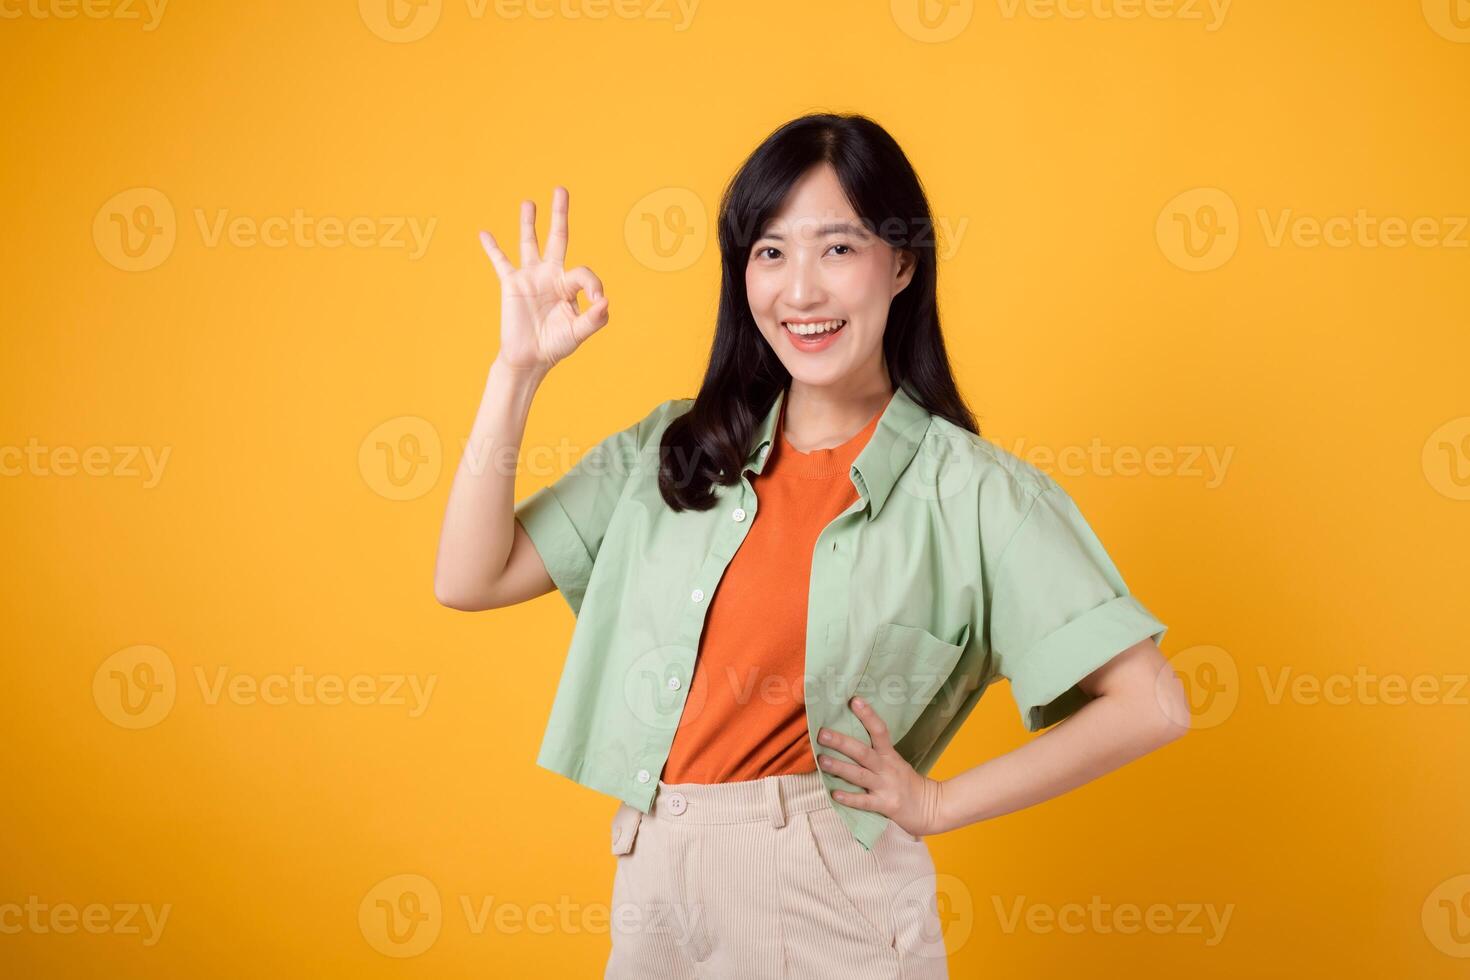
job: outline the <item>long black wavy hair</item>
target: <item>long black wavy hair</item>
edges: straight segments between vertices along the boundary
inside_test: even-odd
[[[892,246],[910,251],[918,261],[911,282],[892,299],[882,344],[889,377],[931,413],[979,435],[979,427],[955,384],[942,336],[936,300],[936,246],[932,216],[918,176],[893,137],[866,116],[819,113],[802,116],[778,127],[754,150],[723,191],[717,222],[723,272],[716,327],[708,366],[691,409],[668,424],[660,442],[659,492],[672,509],[706,510],[716,504],[714,486],[738,483],[756,427],[791,377],[757,327],[750,308],[744,281],[751,248],[794,185],[812,166],[830,163],[849,201],[868,230]]]

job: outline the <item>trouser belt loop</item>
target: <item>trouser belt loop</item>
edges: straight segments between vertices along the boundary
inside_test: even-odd
[[[786,820],[786,816],[780,792],[780,781],[776,776],[765,777],[765,792],[768,811],[772,826],[776,828],[784,827]]]

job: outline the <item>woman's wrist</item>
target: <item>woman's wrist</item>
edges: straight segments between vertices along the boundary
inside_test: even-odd
[[[487,382],[501,379],[505,383],[519,386],[534,390],[550,371],[542,367],[529,368],[511,365],[497,355],[492,361]]]
[[[953,786],[950,780],[936,780],[936,802],[934,824],[931,833],[938,834],[957,829],[965,825],[964,821],[955,811],[956,800]]]

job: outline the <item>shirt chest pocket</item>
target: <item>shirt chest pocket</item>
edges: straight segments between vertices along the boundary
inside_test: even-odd
[[[950,676],[963,653],[969,637],[970,625],[966,624],[957,643],[950,643],[922,628],[888,621],[877,628],[867,661],[848,697],[861,696],[872,706],[888,727],[890,741],[896,744],[909,730]],[[865,730],[849,709],[848,716],[860,738]]]

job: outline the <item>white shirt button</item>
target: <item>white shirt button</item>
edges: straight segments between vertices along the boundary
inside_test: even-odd
[[[737,507],[732,512],[732,517],[734,521],[739,522],[743,521],[746,516],[746,512],[743,508]]]
[[[769,452],[769,444],[761,447],[759,454],[761,459],[765,459]]]
[[[696,587],[691,594],[691,600],[695,602],[699,602],[703,599],[704,595],[703,591]]]
[[[650,772],[646,769],[640,769],[635,776],[640,783],[645,783],[649,781],[650,777]]]
[[[681,686],[679,678],[676,676],[670,676],[667,680],[667,687],[671,690],[678,690]]]

